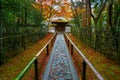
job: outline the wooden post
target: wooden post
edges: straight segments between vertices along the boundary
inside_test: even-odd
[[[73,45],[71,43],[71,55],[73,55]]]
[[[53,45],[53,38],[51,41],[51,48]]]
[[[47,57],[49,54],[49,45],[47,45]]]
[[[38,80],[38,63],[37,58],[34,62],[35,72],[35,80]]]
[[[82,76],[82,80],[86,80],[86,63],[87,62],[83,61],[83,67]]]
[[[68,49],[69,47],[69,39],[68,41]]]
[[[65,36],[66,44],[67,42],[67,37]]]

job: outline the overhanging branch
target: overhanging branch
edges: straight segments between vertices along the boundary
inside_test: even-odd
[[[103,4],[98,13],[97,17],[94,16],[91,9],[91,4],[90,0],[89,0],[89,4],[91,17],[92,17],[94,21],[98,21],[99,17],[100,17],[103,10],[104,9],[107,2],[107,0],[104,0]]]

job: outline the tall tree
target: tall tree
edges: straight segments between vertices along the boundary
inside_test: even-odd
[[[91,3],[92,1],[91,0],[88,0],[89,3],[89,8],[91,9],[89,11],[90,11],[90,14],[94,21],[95,24],[95,28],[97,25],[98,20],[100,18],[101,15],[103,10],[103,12],[107,2],[107,0],[101,0],[97,2],[97,0],[96,0],[96,2],[93,3],[96,3],[95,7],[94,7],[95,10],[96,5],[98,5],[101,8],[98,10],[97,14],[94,13],[93,15],[92,8],[91,7],[92,6]],[[101,3],[101,5],[98,5],[99,3]],[[102,1],[100,2],[100,1]],[[94,0],[93,0],[94,1]]]
[[[96,1],[98,0],[95,1],[93,0],[94,8],[94,10],[98,9],[96,13],[94,12],[93,14],[93,9],[90,7],[92,6],[91,3],[93,1],[89,0],[88,3],[89,1],[89,5],[90,11],[89,9],[90,13],[90,14],[94,21],[94,24],[95,28],[94,26],[95,34],[94,32],[95,38],[95,51],[97,46],[97,41],[99,37],[96,29],[97,28],[97,24],[100,17],[105,8],[107,1],[108,0],[104,0]],[[95,3],[95,4],[94,5],[94,3]]]
[[[82,0],[82,6],[85,10],[82,14],[82,25],[83,27],[87,25],[87,15],[86,12],[87,12],[86,8],[87,10],[86,5],[86,0]]]

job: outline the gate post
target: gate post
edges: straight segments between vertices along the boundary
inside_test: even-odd
[[[35,80],[38,80],[38,63],[37,58],[34,62],[35,70]]]
[[[68,49],[69,47],[69,39],[68,41]]]
[[[71,43],[71,55],[73,55],[73,45]]]
[[[87,62],[83,61],[83,67],[82,76],[82,80],[86,80],[86,63]]]
[[[49,54],[49,45],[47,45],[47,57]]]

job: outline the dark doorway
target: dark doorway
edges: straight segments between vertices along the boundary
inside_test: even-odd
[[[55,27],[55,31],[61,32],[65,32],[65,27],[68,22],[52,22],[53,24],[57,24]]]

